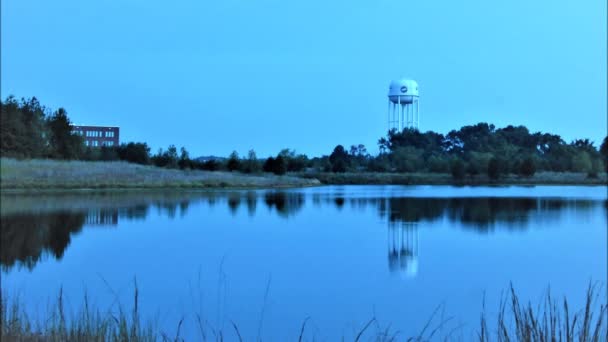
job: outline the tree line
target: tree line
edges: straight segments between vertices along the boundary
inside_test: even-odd
[[[94,147],[85,145],[83,137],[73,133],[70,120],[65,109],[51,110],[41,105],[35,97],[18,100],[11,96],[1,102],[0,153],[3,157],[93,160],[119,160],[146,165],[154,165],[159,167],[216,171],[220,170],[250,173],[269,172],[280,175],[290,172],[314,171],[323,172],[410,172],[451,173],[455,180],[485,174],[493,180],[507,174],[517,174],[525,177],[534,175],[538,171],[571,172],[584,172],[591,178],[608,169],[608,135],[598,149],[590,139],[577,139],[567,144],[559,135],[538,132],[532,133],[524,126],[510,126],[499,128],[487,123],[466,126],[445,135],[433,131],[421,132],[415,129],[393,130],[378,140],[379,155],[371,155],[363,144],[353,145],[348,149],[338,144],[330,154],[312,158],[289,149],[283,149],[277,155],[264,159],[259,159],[253,149],[242,157],[235,151],[226,158],[191,158],[187,150],[171,145],[152,154],[146,142],[130,142],[115,146]]]

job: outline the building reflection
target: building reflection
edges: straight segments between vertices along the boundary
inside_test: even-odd
[[[118,210],[114,209],[98,209],[96,210],[89,210],[85,218],[84,224],[92,226],[114,226],[118,225],[118,219],[119,215]]]

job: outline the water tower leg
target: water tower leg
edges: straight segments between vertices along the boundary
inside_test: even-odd
[[[409,105],[408,106],[409,115],[408,126],[411,128],[413,128],[413,106]]]
[[[398,117],[398,128],[400,132],[402,129],[402,112],[402,108],[400,99],[400,95],[398,98],[398,107],[399,112]]]
[[[387,113],[388,117],[387,120],[388,131],[390,131],[391,121],[391,102],[389,98],[388,103]]]
[[[416,103],[417,109],[417,125],[419,128],[420,122],[419,106],[419,101],[418,99]]]

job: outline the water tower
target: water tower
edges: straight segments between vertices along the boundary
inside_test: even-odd
[[[388,95],[388,129],[390,130],[394,129],[401,131],[405,128],[418,129],[419,125],[419,94],[417,82],[411,79],[407,79],[403,79],[395,80],[390,83]]]

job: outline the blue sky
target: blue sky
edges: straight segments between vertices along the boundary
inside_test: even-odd
[[[1,96],[35,97],[51,108],[65,107],[75,123],[121,126],[121,141],[146,141],[155,149],[173,144],[187,147],[193,155],[226,155],[236,149],[241,155],[254,148],[260,156],[267,156],[287,147],[311,155],[329,154],[335,145],[365,144],[371,152],[377,152],[377,140],[387,132],[387,91],[390,80],[404,76],[416,79],[420,86],[421,129],[445,133],[454,128],[483,121],[499,125],[522,124],[533,130],[557,133],[567,140],[586,137],[600,143],[607,131],[606,84],[606,1],[522,0],[498,1],[471,0],[455,1],[350,0],[320,1],[316,0],[128,1],[6,0],[1,2]]]

